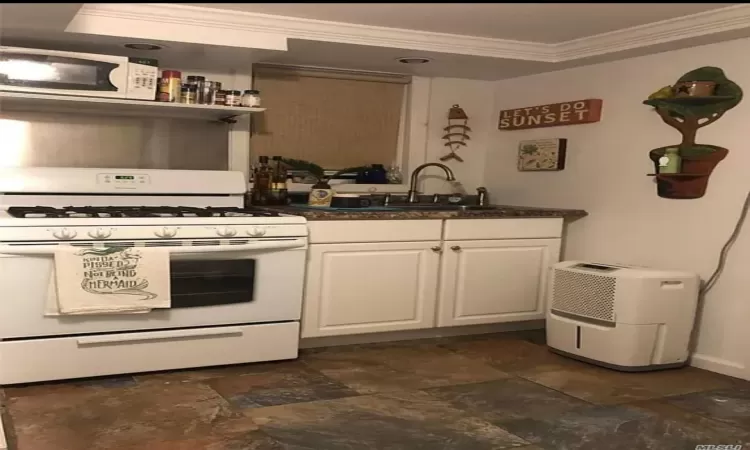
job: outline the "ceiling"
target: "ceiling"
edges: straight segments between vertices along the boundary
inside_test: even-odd
[[[548,43],[557,43],[688,15],[733,5],[713,3],[592,3],[367,3],[191,3],[186,5],[249,12],[376,26],[512,40]]]
[[[259,62],[291,65],[310,66],[405,74],[417,76],[462,78],[484,80],[497,80],[554,70],[554,64],[534,61],[526,61],[422,51],[418,52],[387,47],[366,47],[359,45],[301,40],[289,40],[287,52],[267,53]],[[400,63],[397,58],[411,55],[430,58],[430,62],[426,64],[408,64]]]
[[[44,4],[44,14],[38,13],[39,4],[0,4],[0,45],[158,58],[160,67],[222,72],[249,71],[253,63],[260,62],[482,80],[499,80],[750,36],[750,4],[639,4],[564,4],[554,3],[532,4],[455,4],[372,3],[344,4],[245,3],[237,4]],[[126,42],[160,43],[164,48],[154,53],[122,48]],[[397,57],[420,56],[432,59],[427,65],[399,64]],[[275,44],[264,47],[260,41],[265,38]]]
[[[156,51],[133,50],[123,47],[125,43],[140,42],[144,40],[118,37],[44,31],[35,31],[30,34],[15,34],[1,38],[0,44],[15,47],[35,48],[86,53],[95,53],[119,56],[153,58],[157,59],[161,68],[174,68],[224,72],[236,70],[241,71],[250,71],[253,63],[267,59],[275,52],[244,48],[232,48],[200,44],[149,39],[148,42],[162,46],[162,50]]]

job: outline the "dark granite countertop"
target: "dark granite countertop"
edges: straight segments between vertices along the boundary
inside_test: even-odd
[[[309,220],[400,220],[431,219],[486,219],[509,218],[558,218],[575,219],[583,217],[589,214],[584,210],[544,208],[503,205],[493,205],[495,209],[458,211],[431,211],[417,210],[405,211],[363,208],[359,209],[338,210],[326,208],[315,209],[306,206],[300,207],[291,206],[267,206],[261,208],[286,214],[302,216]]]

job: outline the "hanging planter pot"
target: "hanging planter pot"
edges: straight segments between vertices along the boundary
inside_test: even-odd
[[[700,145],[686,151],[681,151],[682,165],[680,173],[672,174],[659,173],[659,160],[670,146],[655,149],[650,152],[649,157],[654,163],[655,173],[650,175],[656,177],[657,191],[658,195],[663,198],[680,199],[693,199],[703,197],[706,192],[709,178],[714,169],[728,154],[728,150],[724,148],[710,145]]]

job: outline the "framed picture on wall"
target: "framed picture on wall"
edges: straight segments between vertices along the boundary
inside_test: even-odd
[[[519,145],[518,160],[518,171],[558,171],[563,170],[565,166],[565,162],[567,139],[561,138],[554,138],[552,139],[544,139],[520,141]]]

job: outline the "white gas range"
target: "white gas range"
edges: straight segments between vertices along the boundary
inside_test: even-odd
[[[5,384],[295,358],[297,354],[307,241],[307,230],[305,218],[242,207],[246,181],[240,172],[109,169],[30,168],[0,170],[0,384]],[[44,315],[53,263],[53,253],[61,245],[84,247],[168,247],[170,254],[171,307],[142,314],[67,316]]]

